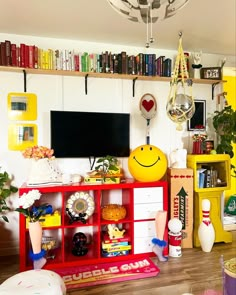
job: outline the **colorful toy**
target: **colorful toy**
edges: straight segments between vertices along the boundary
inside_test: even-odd
[[[182,235],[182,231],[181,233],[182,227],[182,222],[177,218],[173,218],[168,221],[169,234],[169,256],[174,257],[181,257],[182,255],[181,247]]]
[[[164,234],[166,225],[167,215],[167,211],[158,211],[156,215],[155,221],[156,233],[156,238],[154,238],[153,237],[152,242],[154,245],[152,249],[153,251],[157,256],[160,261],[167,261],[168,258],[164,256],[163,255],[163,251],[164,249],[167,245],[166,241],[164,241]]]
[[[143,182],[154,181],[158,181],[163,177],[166,172],[167,168],[167,159],[164,153],[160,149],[153,145],[141,145],[132,151],[128,159],[128,167],[131,174],[136,180]]]
[[[110,224],[108,224],[108,234],[110,239],[121,238],[123,238],[125,231],[126,230],[119,230],[119,228]]]
[[[73,236],[73,246],[74,246],[72,250],[72,254],[76,256],[83,256],[87,254],[88,252],[88,248],[86,247],[87,239],[86,235],[80,231]]]
[[[108,204],[102,208],[102,218],[105,220],[112,220],[117,221],[121,219],[125,218],[126,214],[126,209],[123,205],[115,204]]]

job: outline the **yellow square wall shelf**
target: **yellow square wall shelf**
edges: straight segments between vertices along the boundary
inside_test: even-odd
[[[212,191],[222,191],[230,189],[231,182],[230,173],[230,156],[226,154],[218,154],[214,155],[208,154],[204,154],[202,155],[188,155],[187,158],[187,166],[188,168],[192,168],[194,172],[194,188],[195,192],[199,192],[207,190],[207,191],[211,190]],[[220,182],[214,184],[209,186],[199,187],[199,171],[203,171],[204,169],[207,174],[206,170],[215,171]]]
[[[8,100],[8,118],[11,120],[21,120],[25,121],[26,120],[30,121],[38,119],[37,118],[37,98],[36,94],[32,93],[9,93],[7,98]]]

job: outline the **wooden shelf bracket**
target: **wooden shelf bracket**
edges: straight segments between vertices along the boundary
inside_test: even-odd
[[[88,80],[88,74],[86,74],[85,77],[85,94],[87,95],[88,90],[87,86]]]
[[[133,80],[132,90],[133,92],[133,97],[135,97],[135,83],[138,78],[139,77],[135,77]]]
[[[27,92],[27,74],[25,69],[23,69],[24,81],[24,92]]]

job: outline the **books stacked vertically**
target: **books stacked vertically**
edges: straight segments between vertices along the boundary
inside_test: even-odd
[[[101,73],[125,74],[143,76],[158,76],[171,77],[172,69],[172,60],[163,56],[158,56],[154,53],[140,53],[136,55],[129,55],[125,50],[118,53],[112,53],[107,50],[100,53],[79,52],[78,50],[70,49],[65,49],[61,50],[57,48],[53,49],[52,48],[48,49],[40,48],[36,45],[26,44],[22,42],[19,44],[12,43],[10,40],[0,41],[0,66],[8,66],[37,69],[51,70],[76,71],[90,73],[90,72]]]
[[[128,255],[130,250],[131,250],[131,246],[129,242],[130,242],[130,237],[126,235],[124,235],[124,237],[110,239],[109,235],[108,234],[104,234],[103,236],[101,248],[102,248],[102,256],[105,257],[110,257],[119,256]]]
[[[218,171],[212,166],[206,165],[202,165],[200,169],[199,167],[197,170],[198,188],[208,188],[225,186],[226,184],[224,180],[219,178],[218,175]]]

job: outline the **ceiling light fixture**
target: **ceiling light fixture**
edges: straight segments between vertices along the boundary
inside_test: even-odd
[[[147,34],[146,47],[148,48],[154,41],[153,35],[152,24],[160,20],[164,20],[175,15],[177,11],[184,7],[190,0],[107,0],[114,10],[115,10],[130,21],[144,23],[147,25]],[[150,28],[150,37],[149,34],[149,26]]]

